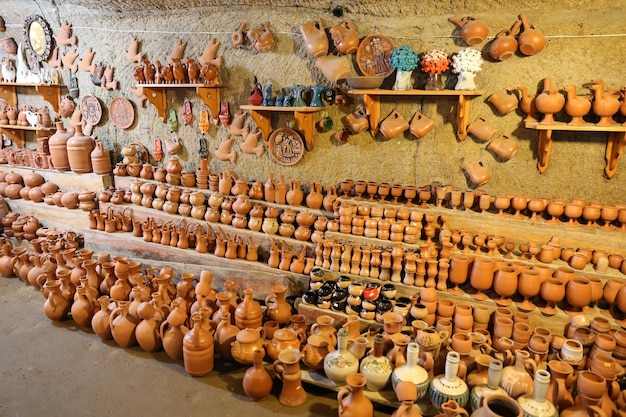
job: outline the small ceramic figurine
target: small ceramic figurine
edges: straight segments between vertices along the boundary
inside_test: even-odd
[[[15,82],[16,75],[16,71],[12,61],[6,57],[2,57],[2,78],[3,82]]]
[[[129,47],[126,51],[125,54],[127,58],[130,62],[134,62],[139,63],[142,61],[142,54],[138,52],[138,49],[139,43],[136,37],[132,37],[130,45]]]
[[[253,88],[250,93],[250,95],[248,99],[249,104],[258,106],[262,104],[263,100],[262,88],[255,75],[253,84],[254,84]]]
[[[58,35],[53,35],[54,39],[55,39],[57,44],[63,46],[75,46],[77,41],[76,36],[70,36],[72,29],[72,25],[66,21],[65,21],[59,30]]]
[[[273,86],[271,83],[266,85],[264,89],[263,96],[262,106],[274,106],[274,101],[272,95],[272,90]]]
[[[254,28],[248,31],[246,35],[248,40],[254,49],[260,52],[269,52],[273,49],[275,42],[274,38],[272,34],[269,29],[269,22],[265,22]]]
[[[91,63],[95,54],[95,53],[92,48],[88,48],[88,50],[84,52],[83,56],[80,60],[79,67],[81,70],[86,72],[93,73],[95,69],[95,65]]]

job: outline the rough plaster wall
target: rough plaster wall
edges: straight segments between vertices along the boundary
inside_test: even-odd
[[[588,91],[581,85],[595,78],[604,78],[607,88],[618,88],[625,83],[623,65],[626,55],[626,4],[604,1],[516,2],[515,10],[501,0],[485,1],[361,1],[357,2],[339,1],[190,1],[97,2],[89,0],[2,2],[2,15],[9,25],[6,35],[21,39],[21,23],[31,14],[43,14],[55,31],[65,19],[73,24],[80,54],[91,46],[96,52],[94,61],[113,65],[121,88],[113,93],[94,86],[86,73],[78,73],[81,94],[95,94],[106,107],[119,94],[133,100],[132,64],[123,55],[133,34],[141,41],[140,51],[153,61],[168,53],[178,37],[188,43],[185,56],[201,52],[213,36],[221,42],[220,53],[225,62],[219,81],[228,85],[221,97],[231,102],[231,114],[241,104],[245,104],[254,74],[262,84],[273,83],[275,90],[297,84],[328,83],[314,67],[314,61],[305,51],[299,31],[301,24],[320,17],[327,29],[347,18],[352,19],[361,37],[374,33],[381,33],[392,38],[396,45],[409,42],[419,53],[438,46],[451,53],[466,47],[448,18],[473,15],[488,23],[491,38],[500,30],[511,26],[522,11],[548,36],[548,44],[543,52],[531,57],[517,56],[503,62],[492,62],[487,58],[476,78],[478,88],[486,91],[485,95],[473,99],[470,121],[482,114],[496,124],[498,133],[510,133],[519,139],[521,151],[506,163],[496,161],[490,153],[484,153],[493,179],[482,188],[492,195],[511,193],[564,198],[580,197],[611,203],[626,202],[626,162],[620,161],[617,173],[610,181],[603,176],[606,133],[555,132],[548,170],[542,175],[536,169],[537,132],[525,129],[519,111],[500,117],[485,101],[489,95],[508,86],[526,85],[533,91],[539,88],[544,77],[551,77],[554,86],[577,85],[580,94]],[[261,158],[238,151],[236,164],[209,159],[213,171],[232,169],[245,178],[265,180],[269,171],[284,173],[287,178],[301,178],[305,184],[312,179],[331,184],[349,178],[419,185],[440,181],[461,189],[470,188],[460,167],[478,159],[485,144],[477,142],[470,135],[463,143],[456,139],[456,100],[451,98],[404,100],[390,98],[384,102],[381,113],[383,117],[396,106],[407,120],[417,109],[437,121],[437,128],[420,140],[409,140],[403,137],[384,142],[373,140],[368,132],[352,136],[346,145],[336,146],[330,142],[330,133],[315,135],[315,148],[293,167],[282,167],[265,155]],[[139,141],[152,150],[152,139],[168,137],[169,129],[159,119],[154,108],[149,104],[144,108],[137,108],[137,121],[128,131],[118,130],[105,116],[95,132],[108,148],[118,150],[126,143]],[[251,27],[268,20],[277,42],[272,53],[261,54],[230,48],[230,34],[244,21]],[[194,170],[197,160],[198,121],[195,117],[192,126],[180,128],[178,133],[185,146],[185,169]],[[180,114],[185,96],[192,100],[195,116],[203,105],[192,90],[169,90],[168,101]],[[332,106],[317,115],[318,119],[328,114],[339,127],[341,118],[357,106],[359,98],[348,107]],[[209,147],[215,147],[226,130],[212,126],[209,135]],[[330,9],[341,4],[346,12],[342,18],[333,17]],[[286,126],[291,118],[285,114],[280,116],[277,126]],[[478,45],[486,58],[489,43]],[[567,116],[559,114],[557,120],[568,120]],[[30,95],[19,100],[37,99]]]

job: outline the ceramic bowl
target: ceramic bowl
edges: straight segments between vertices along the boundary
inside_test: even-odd
[[[382,84],[385,78],[381,76],[359,76],[355,77],[347,77],[346,81],[349,87],[355,89],[374,89],[379,88]]]

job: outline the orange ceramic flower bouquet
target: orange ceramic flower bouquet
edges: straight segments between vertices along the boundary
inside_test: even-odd
[[[446,71],[449,67],[450,62],[447,53],[441,49],[434,49],[425,53],[420,62],[421,67],[422,71],[428,74],[441,74]]]

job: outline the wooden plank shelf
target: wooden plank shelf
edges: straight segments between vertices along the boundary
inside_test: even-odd
[[[145,265],[157,268],[165,266],[172,266],[178,274],[185,272],[192,272],[198,275],[203,270],[211,270],[214,274],[214,285],[219,289],[224,289],[223,283],[228,280],[232,280],[243,289],[252,288],[256,299],[262,299],[271,294],[271,286],[279,284],[287,285],[289,295],[298,295],[308,286],[309,276],[272,268],[262,262],[253,262],[241,259],[227,259],[208,253],[199,253],[192,249],[184,249],[147,242],[129,233],[122,232],[108,233],[90,229],[84,230],[85,246],[97,252],[110,252],[116,256],[126,256],[130,259],[139,261]]]
[[[500,217],[494,208],[486,213],[435,206],[430,204],[426,208],[415,205],[409,206],[387,202],[373,202],[351,198],[339,197],[338,200],[343,204],[352,204],[400,208],[404,207],[411,211],[433,214],[438,218],[445,216],[445,229],[466,231],[472,234],[485,233],[504,236],[517,244],[532,241],[545,245],[554,235],[559,236],[563,247],[602,249],[609,252],[626,256],[626,233],[615,227],[608,229],[598,228],[590,228],[583,225],[570,226],[566,223],[555,224],[549,223],[545,220],[533,221],[527,218],[517,219],[508,214]],[[353,236],[351,240],[359,240],[359,236]]]
[[[48,181],[53,182],[59,186],[62,191],[74,191],[78,192],[85,191],[89,191],[98,192],[103,189],[113,186],[113,178],[112,174],[106,174],[102,175],[93,173],[78,174],[71,171],[62,172],[52,169],[46,169],[7,165],[0,165],[0,171],[5,172],[14,172],[24,176],[34,171],[41,175]]]
[[[605,153],[606,165],[604,170],[607,177],[611,179],[617,170],[617,164],[623,153],[626,145],[626,126],[624,125],[615,123],[607,126],[599,126],[594,124],[588,123],[581,125],[572,125],[562,122],[556,122],[552,124],[543,124],[540,122],[527,122],[524,126],[528,129],[539,130],[538,155],[538,162],[537,166],[540,173],[544,173],[548,167],[548,160],[551,153],[552,131],[600,132],[608,132],[608,139]]]
[[[133,217],[144,222],[148,217],[154,218],[160,224],[170,221],[177,223],[183,220],[188,223],[196,223],[210,226],[214,229],[218,228],[222,231],[232,236],[241,236],[244,240],[248,240],[255,244],[259,244],[259,252],[262,256],[270,252],[271,246],[271,238],[277,241],[281,241],[298,251],[305,245],[308,251],[312,251],[314,247],[313,243],[290,238],[286,238],[279,235],[269,235],[262,232],[256,232],[249,229],[241,229],[233,226],[220,223],[213,223],[188,217],[182,216],[178,214],[169,214],[163,211],[130,204],[122,204],[118,205],[110,203],[100,203],[100,211],[104,213],[110,206],[116,212],[122,212],[126,207],[132,209]]]
[[[22,215],[35,216],[46,227],[51,227],[63,230],[74,230],[81,233],[89,227],[89,217],[88,213],[79,209],[69,209],[62,207],[58,207],[54,205],[49,205],[45,203],[36,203],[30,200],[18,199],[5,199],[11,211],[17,212]]]
[[[180,88],[195,89],[198,95],[209,109],[214,122],[217,123],[218,118],[221,93],[220,90],[227,86],[220,84],[184,83],[179,84],[137,84],[136,87],[141,88],[150,103],[154,105],[162,121],[166,122],[167,98],[167,89]]]
[[[21,149],[25,148],[25,132],[34,132],[37,137],[46,137],[55,132],[57,130],[54,128],[46,128],[31,126],[5,125],[0,125],[0,131],[8,137],[17,147]]]
[[[17,87],[30,88],[34,88],[41,97],[52,105],[54,111],[58,114],[61,95],[61,89],[67,87],[62,84],[45,84],[23,83],[14,83],[0,82],[0,98],[5,99],[8,103],[17,108]]]
[[[400,97],[404,98],[409,97],[458,97],[457,114],[457,136],[461,142],[467,137],[467,126],[469,122],[470,110],[470,98],[483,95],[486,91],[467,91],[445,90],[414,90],[402,91],[378,89],[352,89],[347,92],[350,94],[363,96],[363,103],[370,120],[370,129],[372,136],[376,136],[380,119],[380,111],[381,97],[385,96]]]
[[[241,105],[241,109],[250,111],[251,116],[257,127],[261,129],[264,138],[267,142],[272,131],[272,121],[271,117],[273,112],[292,112],[298,125],[298,129],[303,132],[304,136],[306,149],[311,150],[314,144],[313,140],[315,132],[315,123],[314,114],[326,109],[323,107],[287,107],[265,106]]]

